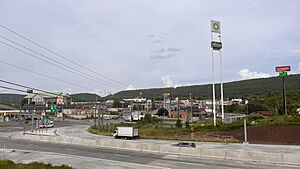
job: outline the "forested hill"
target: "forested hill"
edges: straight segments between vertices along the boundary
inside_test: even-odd
[[[20,103],[21,101],[25,96],[26,95],[19,94],[5,93],[1,93],[0,96],[0,103],[7,104]]]
[[[102,97],[96,94],[90,93],[78,93],[76,94],[72,94],[70,95],[73,101],[84,101],[93,102],[96,100],[96,96],[97,98],[98,102],[101,98]]]
[[[201,85],[187,86],[173,88],[162,88],[146,89],[138,90],[122,91],[117,93],[112,96],[106,97],[101,97],[95,94],[88,93],[84,93],[72,94],[71,95],[73,101],[95,101],[96,97],[100,101],[111,98],[134,98],[140,96],[140,92],[142,93],[142,97],[151,98],[162,98],[162,94],[168,92],[174,97],[185,98],[189,98],[189,95],[191,92],[193,97],[204,99],[211,99],[212,91],[212,84]],[[248,97],[253,96],[264,97],[275,94],[282,94],[282,77],[272,77],[270,78],[256,79],[246,80],[224,83],[224,97],[229,98],[237,98]],[[287,93],[292,91],[300,93],[300,74],[295,75],[290,75],[286,77],[286,83]],[[0,103],[7,105],[18,105],[25,95],[15,94],[6,94],[2,93],[0,96]],[[218,83],[216,86],[216,97],[220,97],[220,86]]]
[[[257,96],[258,97],[265,97],[274,94],[282,94],[282,77],[271,77],[269,78],[265,78],[246,80],[232,82],[224,83],[224,98],[237,98]],[[205,84],[207,85],[202,85],[186,86],[174,88],[160,88],[148,89],[134,90],[122,91],[112,95],[116,98],[134,98],[140,95],[140,91],[142,93],[142,97],[151,98],[162,98],[162,94],[168,92],[174,97],[185,98],[189,98],[189,95],[191,92],[193,97],[204,99],[212,99],[212,84]],[[290,75],[285,78],[287,93],[292,91],[300,93],[300,74],[295,75]],[[216,97],[219,98],[220,96],[220,86],[218,83],[216,86]]]

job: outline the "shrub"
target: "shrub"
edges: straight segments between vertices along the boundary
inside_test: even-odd
[[[178,118],[175,125],[177,128],[182,128],[182,124],[180,119]]]
[[[190,128],[189,121],[187,119],[185,123],[185,128]]]

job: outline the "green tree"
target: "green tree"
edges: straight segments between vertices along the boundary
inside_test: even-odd
[[[156,115],[161,116],[167,116],[168,114],[168,110],[164,108],[160,108],[157,112]]]
[[[185,128],[190,128],[189,121],[187,119],[185,123]]]
[[[113,102],[113,106],[112,104],[113,108],[118,108],[122,107],[122,104],[121,104],[119,99],[114,99]]]
[[[175,125],[177,128],[182,128],[182,123],[180,119],[178,118]]]

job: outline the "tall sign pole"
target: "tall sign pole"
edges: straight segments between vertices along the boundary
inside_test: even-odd
[[[222,121],[224,121],[224,115],[223,96],[223,92],[222,73],[222,63],[221,54],[222,44],[221,39],[220,22],[218,21],[211,20],[211,39],[212,57],[212,70],[213,96],[213,106],[214,122],[214,126],[216,126],[216,112],[215,93],[215,89],[214,70],[214,51],[219,52],[220,56],[220,70],[221,88],[221,107],[222,117]]]
[[[291,71],[291,67],[289,66],[278,66],[276,67],[275,68],[276,72],[279,72],[279,76],[282,77],[282,83],[283,99],[283,111],[286,115],[288,113],[287,111],[286,96],[285,80],[285,78],[288,74],[286,73],[289,71]]]

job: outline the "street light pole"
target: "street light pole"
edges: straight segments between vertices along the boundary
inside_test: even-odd
[[[249,143],[247,139],[247,132],[246,119],[246,117],[248,116],[244,115],[244,142],[242,143],[246,144],[250,144]]]
[[[193,122],[193,111],[192,98],[192,93],[190,93],[190,104],[191,118],[191,122]]]
[[[212,51],[212,83],[213,89],[212,87],[213,97],[212,101],[213,107],[213,115],[214,119],[213,120],[214,126],[216,126],[216,112],[215,97],[215,88],[214,73],[214,60],[213,49]]]
[[[96,101],[95,105],[94,114],[94,123],[96,127],[96,119],[97,113],[96,115],[97,107],[97,95],[95,101]]]
[[[283,106],[284,112],[287,116],[287,111],[286,96],[286,91],[285,87],[286,89],[285,84],[285,76],[282,76],[282,80],[283,84],[282,83],[283,89]]]

